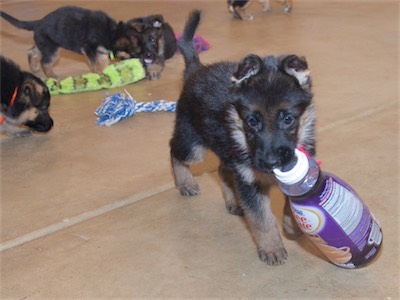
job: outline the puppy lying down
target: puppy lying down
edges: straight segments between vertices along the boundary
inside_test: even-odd
[[[50,94],[47,87],[42,80],[38,78],[29,72],[21,71],[19,67],[12,61],[0,55],[1,67],[1,99],[0,122],[0,131],[13,136],[27,136],[32,134],[32,131],[43,132],[47,132],[53,127],[53,121],[49,114],[48,110],[50,105]]]

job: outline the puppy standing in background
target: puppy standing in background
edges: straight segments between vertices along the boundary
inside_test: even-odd
[[[253,16],[246,13],[246,8],[248,8],[252,2],[252,0],[227,0],[228,6],[228,10],[232,13],[235,18],[242,20],[243,18],[241,14],[241,13],[245,15],[249,20],[253,20]],[[283,0],[284,4],[284,12],[286,13],[290,13],[292,9],[293,4],[293,0]],[[270,1],[268,0],[258,0],[258,1],[263,7],[263,11],[266,12],[271,10],[270,5]]]
[[[38,78],[30,73],[21,71],[19,67],[12,61],[0,56],[1,64],[1,99],[0,122],[0,132],[4,132],[10,135],[19,136],[28,136],[32,134],[32,130],[39,132],[47,132],[53,127],[53,121],[48,112],[50,101],[50,94],[46,85]]]
[[[196,29],[200,21],[200,11],[194,11],[189,17],[178,45],[185,59],[184,85],[177,103],[176,120],[173,135],[170,141],[170,154],[176,187],[183,196],[199,195],[200,189],[191,173],[189,165],[201,161],[207,149],[211,149],[220,159],[219,175],[221,179],[226,207],[229,213],[244,216],[254,237],[260,259],[268,265],[278,265],[286,262],[287,254],[274,217],[271,211],[268,194],[270,187],[276,182],[272,173],[273,168],[283,168],[293,159],[295,147],[301,147],[314,156],[315,152],[314,125],[315,121],[314,108],[312,103],[311,80],[305,59],[294,55],[260,57],[256,55],[248,55],[238,63],[222,62],[205,66],[201,64],[192,40]],[[293,218],[286,200],[283,228],[289,237],[296,237],[302,233]]]
[[[140,44],[137,37],[137,33],[133,31],[122,21],[118,23],[103,12],[99,11],[94,11],[73,6],[65,6],[57,9],[39,20],[31,21],[21,21],[0,10],[0,16],[16,27],[34,32],[34,36],[35,46],[27,53],[31,71],[35,73],[39,71],[41,66],[46,76],[49,77],[57,78],[53,71],[53,65],[58,58],[58,53],[60,47],[87,56],[91,70],[100,73],[109,63],[109,58],[110,52],[116,54],[121,50],[133,57],[138,57],[141,51]]]

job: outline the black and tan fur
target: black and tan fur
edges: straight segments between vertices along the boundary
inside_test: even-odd
[[[22,71],[15,63],[10,60],[0,56],[1,62],[1,100],[0,123],[0,132],[15,136],[27,136],[32,134],[32,131],[43,132],[47,132],[53,127],[53,121],[48,112],[50,101],[50,94],[47,87],[42,80],[30,73]]]
[[[132,19],[127,22],[128,26],[141,34],[141,49],[142,51],[140,57],[143,64],[146,70],[147,78],[151,80],[159,79],[165,66],[165,61],[173,56],[176,52],[177,48],[177,44],[174,32],[170,24],[165,21],[162,15],[148,15],[150,16],[136,18]]]
[[[238,19],[243,20],[243,14],[247,19],[252,20],[253,16],[247,13],[246,10],[251,4],[253,0],[227,0],[228,8],[229,12],[233,14],[234,18]],[[284,8],[284,12],[286,13],[290,13],[292,9],[293,5],[293,0],[283,0]],[[258,1],[262,6],[263,11],[266,12],[271,11],[270,0],[258,0]]]
[[[279,265],[286,261],[287,253],[274,217],[271,211],[268,193],[270,188],[275,182],[272,172],[273,168],[285,166],[293,159],[295,148],[301,146],[311,154],[315,154],[314,125],[315,121],[314,108],[312,103],[311,80],[307,64],[304,58],[292,55],[262,57],[252,54],[246,56],[239,62],[222,62],[204,66],[200,62],[192,41],[196,29],[200,21],[200,11],[194,11],[190,16],[178,45],[185,59],[184,85],[177,103],[175,128],[170,143],[171,162],[176,186],[183,196],[199,195],[200,189],[191,173],[189,165],[201,161],[208,148],[216,153],[220,160],[219,172],[222,184],[226,207],[229,213],[244,216],[248,223],[256,244],[260,259],[268,265]],[[283,228],[288,236],[297,237],[301,233],[286,204]]]
[[[100,73],[104,67],[108,65],[110,52],[116,53],[123,51],[132,57],[136,57],[140,54],[141,50],[136,34],[122,21],[118,23],[102,11],[95,11],[74,6],[65,6],[57,9],[39,20],[31,21],[22,21],[15,18],[4,12],[0,12],[0,16],[16,27],[34,32],[34,38],[35,44],[28,54],[31,71],[36,73],[42,68],[46,76],[57,78],[53,71],[53,65],[58,58],[59,54],[59,48],[63,48],[87,56],[91,71]]]

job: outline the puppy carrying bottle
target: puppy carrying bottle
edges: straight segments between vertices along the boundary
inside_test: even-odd
[[[302,152],[296,149],[295,153],[296,161],[292,169],[285,171],[273,169],[282,191],[288,196],[293,214],[300,228],[333,264],[345,268],[356,268],[367,264],[378,254],[382,241],[382,231],[380,226],[365,204],[351,187],[335,175],[321,171],[316,161]]]

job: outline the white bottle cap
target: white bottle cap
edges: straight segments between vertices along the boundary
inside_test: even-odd
[[[309,164],[307,156],[302,152],[297,149],[295,149],[295,154],[297,158],[297,162],[296,163],[292,169],[285,172],[284,172],[277,168],[274,168],[273,171],[277,179],[284,184],[290,185],[293,184],[297,183],[303,179],[307,173],[309,169]]]

